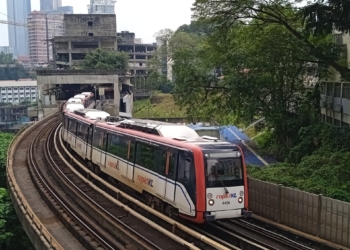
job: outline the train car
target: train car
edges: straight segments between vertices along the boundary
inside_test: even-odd
[[[91,92],[82,92],[81,95],[86,95],[84,96],[91,98],[89,97],[93,97],[95,95]]]
[[[67,103],[76,103],[83,104],[83,100],[79,98],[71,98],[69,99],[68,99]]]
[[[67,111],[70,112],[74,112],[75,110],[84,109],[84,105],[81,103],[67,103],[66,108]]]
[[[221,141],[216,138],[205,136],[199,137],[195,131],[187,126],[154,121],[135,119],[125,119],[109,117],[106,112],[95,110],[78,110],[73,113],[64,112],[62,135],[67,145],[84,159],[91,170],[98,174],[103,171],[114,180],[142,196],[148,205],[172,217],[175,215],[196,223],[225,219],[229,219],[252,215],[248,208],[248,194],[246,168],[242,151],[239,147],[230,143]]]

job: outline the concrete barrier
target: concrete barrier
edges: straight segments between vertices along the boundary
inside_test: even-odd
[[[350,203],[345,202],[310,193],[287,187],[251,178],[249,178],[249,198],[250,208],[254,213],[268,219],[275,221],[303,232],[310,234],[346,247],[350,247]]]

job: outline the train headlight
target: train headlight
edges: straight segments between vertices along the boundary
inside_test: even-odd
[[[210,199],[208,202],[209,205],[211,206],[215,205],[213,204],[215,203],[213,199]]]
[[[238,200],[239,203],[242,203],[243,202],[243,198],[241,197],[239,197]]]

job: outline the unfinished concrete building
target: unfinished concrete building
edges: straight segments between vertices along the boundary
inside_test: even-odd
[[[156,50],[157,46],[155,43],[151,44],[145,44],[135,43],[135,33],[127,31],[123,31],[117,34],[117,35],[122,38],[122,42],[118,44],[118,50],[126,52],[129,56],[129,63],[130,71],[131,75],[148,75],[147,68],[147,64],[152,57],[153,52]]]
[[[67,68],[77,66],[82,63],[87,53],[98,48],[104,48],[113,50],[117,50],[116,21],[116,14],[110,14],[101,15],[95,14],[78,14],[68,15],[64,15],[65,32],[64,36],[58,36],[53,39],[53,56],[55,68]]]

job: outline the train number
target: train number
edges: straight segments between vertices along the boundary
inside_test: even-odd
[[[223,200],[222,205],[230,205],[230,201],[224,201]]]

